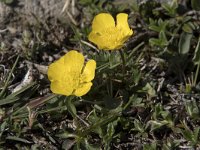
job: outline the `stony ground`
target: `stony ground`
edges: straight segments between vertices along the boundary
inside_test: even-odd
[[[200,105],[200,80],[199,76],[200,60],[200,46],[199,33],[200,17],[198,0],[157,1],[117,0],[110,1],[86,0],[62,0],[58,1],[54,0],[33,1],[27,0],[0,0],[0,109],[0,149],[7,149],[114,149],[200,149],[199,137],[200,113],[199,109]],[[49,88],[50,83],[46,74],[48,65],[73,49],[80,51],[88,58],[96,59],[98,65],[92,89],[86,96],[73,98],[73,103],[69,103],[66,97],[52,94]],[[91,22],[95,15],[102,12],[109,12],[114,16],[120,12],[128,13],[130,27],[134,30],[134,34],[126,43],[122,51],[126,61],[126,73],[122,73],[122,65],[121,56],[118,51],[111,52],[99,50],[89,42],[87,37],[91,29]],[[71,111],[75,112],[77,116],[73,117]]]

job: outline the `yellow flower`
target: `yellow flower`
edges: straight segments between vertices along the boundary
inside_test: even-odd
[[[114,19],[110,14],[106,13],[100,13],[93,19],[92,26],[92,30],[88,37],[91,42],[95,43],[98,47],[100,49],[109,50],[120,49],[123,45],[126,40],[133,34],[133,32],[130,28],[128,24],[128,15],[124,13],[119,13],[116,18],[116,25]]]
[[[93,80],[95,75],[96,63],[94,60],[89,60],[84,66],[84,56],[80,53],[74,50],[72,50],[66,54],[58,60],[51,64],[50,65],[48,69],[48,77],[51,82],[50,88],[53,93],[69,96],[70,95],[81,96],[86,94],[90,89],[92,85],[91,79],[92,80]]]

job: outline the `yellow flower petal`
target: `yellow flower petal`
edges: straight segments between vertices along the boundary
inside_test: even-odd
[[[71,87],[66,87],[66,82],[63,82],[63,81],[65,77],[64,75],[66,74],[66,69],[64,63],[64,57],[61,57],[61,58],[50,65],[48,69],[48,77],[51,82],[51,86],[50,87],[52,92],[57,94],[68,95],[72,94],[73,90],[73,88]]]
[[[67,83],[66,88],[73,87],[73,89],[76,89],[77,88],[79,84],[79,80],[81,72],[83,68],[84,62],[84,58],[82,54],[77,52],[78,51],[73,50],[69,52],[64,56],[64,61],[66,73],[62,76],[64,76],[63,82]]]
[[[59,81],[62,80],[62,76],[65,72],[64,59],[62,56],[60,59],[51,64],[48,68],[48,73],[47,71],[48,77],[50,81],[59,80]],[[56,75],[56,79],[54,78]]]
[[[80,74],[82,70],[84,63],[84,58],[82,54],[77,52],[78,51],[73,50],[69,51],[65,56],[64,54],[64,63],[65,67],[67,70],[68,71],[73,72],[77,74]]]
[[[55,93],[65,95],[71,95],[73,91],[77,88],[79,84],[79,80],[80,76],[83,66],[84,62],[84,58],[82,54],[74,50],[72,50],[66,54],[57,61],[56,61],[49,66],[48,71],[48,76],[51,82],[51,89],[53,93]]]
[[[117,24],[116,27],[121,30],[123,30],[124,34],[131,35],[132,35],[132,31],[129,27],[128,20],[128,15],[124,13],[120,13],[117,15],[117,19],[115,20],[117,20]]]
[[[94,77],[96,65],[96,63],[93,59],[87,62],[85,68],[84,65],[84,56],[80,53],[74,50],[72,50],[66,54],[58,60],[51,64],[48,69],[48,77],[51,82],[51,86],[50,87],[52,92],[58,94],[67,95],[74,95],[81,96],[87,93],[90,89],[92,85],[91,81]]]
[[[82,83],[87,82],[89,82],[94,79],[96,66],[96,62],[94,60],[90,60],[86,63],[86,67],[85,65],[83,72],[81,76],[80,82]]]
[[[122,35],[120,31],[115,28],[110,28],[103,31],[102,30],[102,35],[100,35],[97,33],[92,32],[90,33],[88,38],[89,40],[97,45],[99,49],[109,50],[118,49],[122,47],[123,45],[123,43],[121,43],[121,39],[125,37],[123,36],[122,38]]]
[[[94,19],[93,18],[92,26],[92,30],[96,33],[101,33],[102,29],[113,27],[115,27],[115,22],[113,17],[108,13],[101,13],[97,15],[96,15]]]
[[[110,14],[102,13],[104,14],[100,14],[95,17],[92,23],[92,30],[88,37],[89,40],[97,45],[99,49],[110,50],[120,49],[123,45],[126,40],[133,34],[133,31],[129,28],[128,21],[128,15],[124,13],[121,13],[117,15],[117,21],[116,26],[114,20]],[[108,21],[108,25],[104,25],[107,23],[107,21],[104,20],[111,20],[109,21]]]
[[[93,83],[90,82],[82,84],[79,86],[80,87],[76,89],[74,93],[75,96],[82,96],[86,94],[91,88],[92,84]]]
[[[103,37],[105,36],[100,35],[97,33],[91,32],[88,37],[89,41],[93,42],[94,43],[98,46],[99,49],[107,49],[109,46],[108,42],[107,44],[106,41],[107,38]]]
[[[51,85],[50,88],[52,92],[57,94],[66,95],[67,96],[72,95],[73,90],[75,90],[70,86],[66,86],[69,85],[61,81],[53,81],[52,83],[51,81]]]

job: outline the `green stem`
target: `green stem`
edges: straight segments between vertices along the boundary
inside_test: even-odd
[[[75,96],[70,96],[66,97],[66,102],[67,108],[69,112],[72,116],[73,118],[77,118],[81,121],[87,126],[89,126],[89,124],[80,117],[77,115],[77,111],[74,103],[72,103],[72,101],[74,97]]]
[[[198,63],[197,68],[195,75],[194,84],[193,83],[194,87],[196,85],[199,72],[200,67],[200,63]]]
[[[124,55],[122,51],[123,50],[119,50],[120,56],[121,56],[122,64],[122,71],[124,77],[125,75],[125,71],[126,63]]]
[[[72,96],[68,96],[65,98],[65,102],[68,110],[70,114],[71,114],[73,118],[76,118],[76,112],[77,114],[76,109],[76,108],[74,104],[73,105],[72,101],[74,97]]]

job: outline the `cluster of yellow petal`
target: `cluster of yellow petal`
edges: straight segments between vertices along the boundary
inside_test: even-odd
[[[74,50],[72,50],[66,54],[58,60],[51,64],[48,69],[48,77],[51,82],[50,88],[53,93],[58,94],[69,96],[69,95],[82,96],[84,95],[91,89],[92,83],[91,81],[93,80],[95,75],[96,63],[94,60],[90,60],[85,64],[84,56],[80,53]],[[88,37],[90,41],[97,45],[99,49],[110,50],[120,49],[124,43],[133,33],[128,24],[128,15],[124,13],[118,14],[116,18],[116,24],[114,18],[110,14],[106,13],[101,13],[94,17],[92,24],[92,30]]]
[[[92,23],[92,30],[88,37],[89,40],[97,45],[99,49],[108,50],[113,50],[122,48],[122,47],[124,43],[133,33],[128,24],[128,15],[124,13],[119,13],[116,18],[116,25],[114,19],[110,14],[106,13],[101,13],[96,16],[95,17]]]
[[[51,64],[48,69],[48,77],[51,82],[51,86],[50,87],[52,92],[58,94],[69,96],[70,95],[81,96],[86,94],[90,89],[92,85],[92,79],[93,81],[95,75],[96,63],[94,60],[89,60],[84,66],[84,56],[80,53],[74,50],[72,50],[66,54],[58,60]]]

